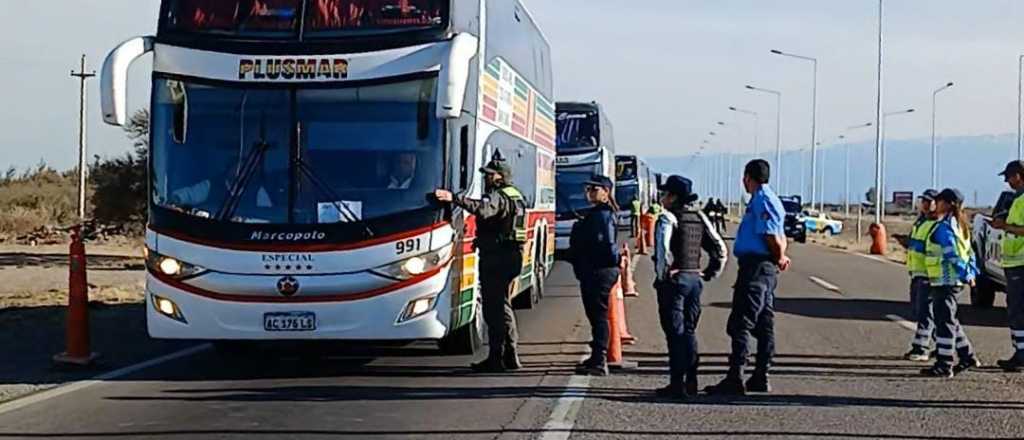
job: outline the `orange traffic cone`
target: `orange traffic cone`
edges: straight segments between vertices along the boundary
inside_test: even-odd
[[[90,366],[99,355],[90,351],[90,329],[89,324],[86,261],[85,249],[81,234],[81,226],[77,226],[72,232],[72,240],[69,251],[69,301],[67,313],[66,336],[66,351],[53,357],[54,363],[81,366]]]
[[[610,293],[609,298],[609,343],[607,357],[607,364],[610,369],[621,370],[626,370],[635,369],[639,366],[634,362],[626,361],[623,357],[622,347],[623,343],[622,336],[622,324],[619,322],[626,318],[622,314],[621,300],[619,294],[621,290],[617,284]]]
[[[644,236],[646,240],[646,244],[649,249],[654,247],[654,233],[656,218],[653,214],[645,214],[642,218],[641,223],[643,228]]]
[[[634,278],[632,266],[632,259],[629,252],[628,246],[623,246],[622,255],[620,263],[620,276],[623,294],[626,297],[638,297],[639,295]]]

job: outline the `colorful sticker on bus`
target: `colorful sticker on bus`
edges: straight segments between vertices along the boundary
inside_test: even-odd
[[[481,78],[482,107],[481,112],[482,119],[541,147],[553,151],[555,147],[555,106],[535,90],[510,66],[498,57],[488,64]]]

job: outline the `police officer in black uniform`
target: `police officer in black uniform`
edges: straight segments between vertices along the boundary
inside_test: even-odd
[[[489,355],[485,360],[471,365],[475,372],[503,372],[507,370],[516,370],[522,367],[517,354],[517,329],[515,317],[510,301],[517,278],[521,275],[523,268],[523,246],[526,241],[526,203],[522,193],[512,185],[512,170],[499,154],[495,154],[491,162],[480,170],[485,176],[485,194],[482,200],[476,200],[441,189],[435,190],[435,196],[439,201],[456,205],[477,217],[477,235],[473,244],[479,252],[479,275],[484,319],[488,327],[489,343]]]
[[[658,294],[659,316],[668,346],[670,370],[670,384],[655,391],[658,397],[681,399],[696,395],[699,389],[698,380],[699,353],[696,332],[701,313],[701,297],[704,281],[711,281],[720,275],[727,261],[727,247],[708,216],[692,204],[699,199],[692,191],[692,180],[673,175],[658,189],[663,192],[661,202],[666,208],[658,218],[655,229],[655,246],[653,258],[655,265],[655,288]],[[708,266],[702,269],[702,249],[711,257]]]
[[[576,367],[576,373],[603,376],[608,374],[607,357],[610,330],[608,320],[610,292],[620,277],[619,263],[621,258],[617,241],[617,228],[615,219],[618,208],[612,196],[614,186],[609,177],[594,174],[584,187],[587,199],[592,205],[585,216],[573,225],[570,239],[569,260],[573,266],[574,273],[580,284],[581,296],[586,316],[591,327],[591,356]]]

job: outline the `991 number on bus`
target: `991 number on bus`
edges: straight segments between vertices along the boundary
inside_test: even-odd
[[[402,255],[411,252],[416,252],[422,250],[422,239],[410,239],[406,240],[400,241],[395,244],[395,250],[397,255]]]

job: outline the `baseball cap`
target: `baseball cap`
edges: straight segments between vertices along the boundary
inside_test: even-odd
[[[1005,168],[1003,172],[999,173],[1000,176],[1007,176],[1015,174],[1024,174],[1024,161],[1016,160],[1008,163]]]
[[[963,203],[964,199],[963,195],[960,191],[955,189],[947,188],[942,191],[936,196],[936,200],[940,201],[944,201],[950,203],[958,204]]]
[[[931,189],[929,189],[925,191],[918,197],[921,199],[928,201],[935,201],[939,193],[937,190]]]

